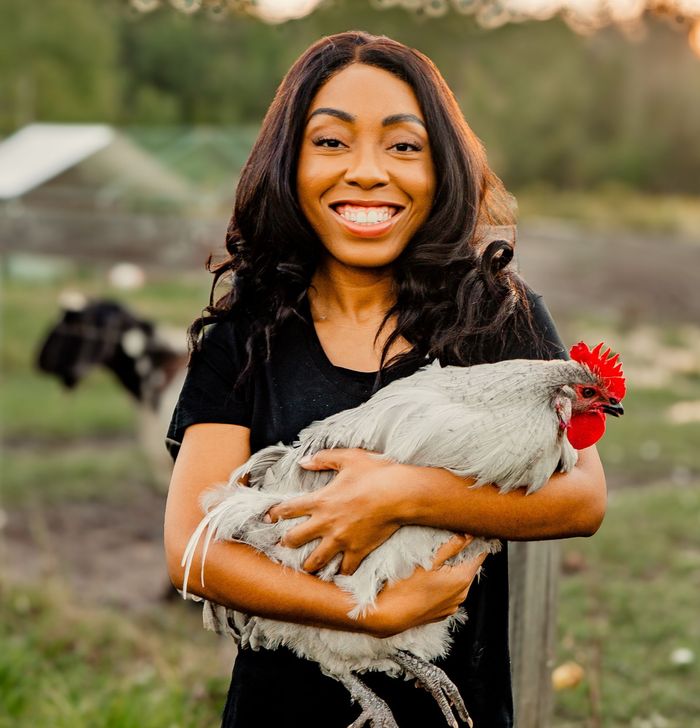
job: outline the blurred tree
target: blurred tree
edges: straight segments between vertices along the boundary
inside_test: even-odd
[[[235,123],[253,118],[260,119],[279,79],[269,65],[270,57],[275,57],[275,31],[250,18],[233,17],[223,22],[213,22],[204,16],[187,17],[173,12],[161,12],[123,23],[121,37],[123,66],[126,72],[127,81],[121,117],[122,122],[161,123]]]
[[[110,120],[114,118],[120,102],[120,72],[118,64],[119,38],[115,30],[119,24],[121,9],[113,2],[87,2],[79,0],[44,0],[37,2],[22,0],[2,0],[0,11],[0,130],[8,131],[34,120],[83,121]]]
[[[700,145],[695,141],[700,123],[700,65],[683,36],[652,20],[638,40],[632,43],[611,27],[588,37],[576,36],[559,20],[513,24],[491,31],[478,27],[472,18],[451,14],[433,20],[398,9],[374,11],[367,0],[334,0],[306,18],[271,27],[247,16],[230,15],[215,22],[205,11],[187,17],[166,6],[145,16],[130,10],[126,0],[2,0],[0,9],[0,132],[8,132],[31,120],[105,121],[122,125],[259,124],[284,72],[303,49],[322,35],[358,27],[392,36],[427,53],[436,62],[457,94],[469,122],[487,146],[492,163],[510,187],[517,189],[542,179],[558,187],[585,188],[610,180],[652,191],[700,193]]]

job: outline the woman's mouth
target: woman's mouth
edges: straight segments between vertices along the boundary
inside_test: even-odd
[[[404,208],[393,205],[370,205],[366,206],[346,203],[340,203],[330,208],[340,220],[346,229],[353,234],[362,237],[375,237],[383,234],[393,227],[397,219]]]

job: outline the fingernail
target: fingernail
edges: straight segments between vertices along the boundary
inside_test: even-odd
[[[266,523],[270,523],[272,522],[271,515],[270,517],[269,513],[265,513],[262,520]]]
[[[310,455],[304,455],[298,462],[299,465],[303,467],[310,465],[312,461],[313,457]]]

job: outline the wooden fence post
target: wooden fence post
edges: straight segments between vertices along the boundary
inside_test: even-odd
[[[560,566],[560,550],[558,541],[534,541],[530,542],[509,542],[510,622],[510,639],[516,728],[546,728],[550,725],[552,704],[551,672],[554,666],[557,616],[558,581]]]

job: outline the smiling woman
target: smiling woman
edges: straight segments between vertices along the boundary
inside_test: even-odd
[[[317,233],[328,254],[344,265],[379,268],[389,265],[400,255],[429,215],[435,191],[435,174],[427,131],[420,107],[411,87],[388,71],[363,64],[353,64],[338,73],[320,89],[312,104],[299,155],[297,182],[301,209]]]
[[[192,350],[189,372],[168,432],[168,446],[176,459],[165,517],[165,546],[173,584],[184,586],[183,552],[201,517],[200,496],[260,449],[281,442],[289,445],[308,424],[365,402],[379,387],[411,374],[431,360],[459,366],[511,358],[566,357],[545,305],[510,268],[512,245],[484,238],[489,225],[512,224],[508,197],[438,70],[424,55],[390,39],[350,31],[320,40],[299,58],[280,85],[240,179],[226,242],[228,257],[216,267],[209,307],[190,327]],[[312,574],[341,553],[341,571],[351,574],[365,557],[403,525],[416,524],[500,539],[539,539],[594,533],[604,510],[605,483],[594,448],[587,449],[571,471],[527,498],[516,492],[503,495],[492,485],[475,490],[447,471],[381,462],[359,449],[319,452],[305,468],[339,472],[328,485],[289,509],[309,519],[286,534],[286,546],[317,543],[301,571],[287,570],[242,543],[211,543],[200,581],[201,553],[195,553],[186,590],[232,609],[276,620],[384,637],[446,618],[465,601],[469,620],[455,631],[452,649],[438,664],[460,691],[477,728],[508,728],[513,721],[508,645],[507,551],[487,557],[486,579],[473,583],[478,561],[444,567],[444,562],[467,542],[461,536],[437,556],[432,570],[417,569],[410,578],[383,587],[372,610],[358,619],[349,616],[354,603],[341,588]],[[288,649],[252,640],[238,652],[223,721],[224,728],[282,725],[309,728],[360,727],[369,719],[339,684]],[[385,700],[401,728],[441,726],[445,718],[430,695],[384,673],[363,674],[354,699]],[[216,284],[224,279],[231,288],[215,302]],[[272,508],[270,519],[291,516]]]

